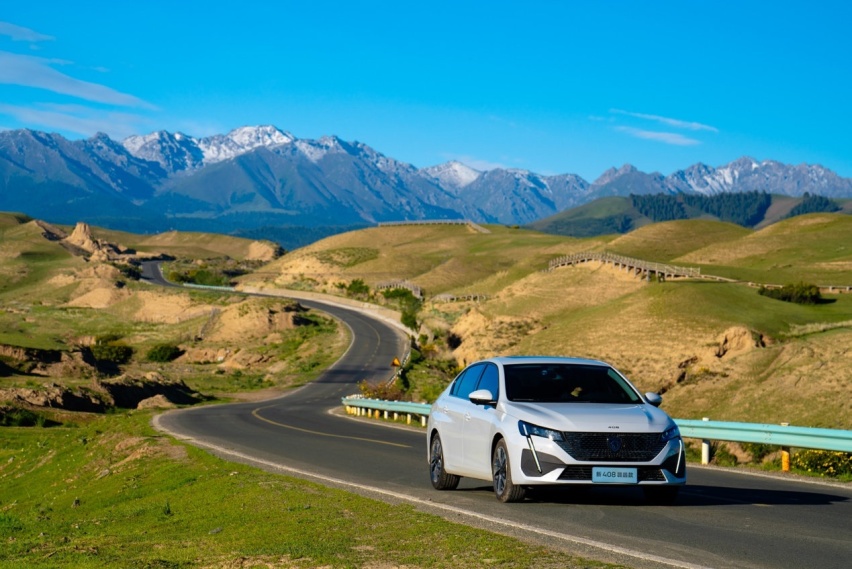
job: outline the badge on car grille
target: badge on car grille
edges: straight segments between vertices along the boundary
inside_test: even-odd
[[[613,436],[615,437],[608,437],[607,440],[608,446],[611,452],[615,454],[619,453],[622,448],[623,443],[621,437]]]

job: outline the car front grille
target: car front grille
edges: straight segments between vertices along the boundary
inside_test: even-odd
[[[572,465],[566,467],[560,475],[558,480],[565,481],[592,481],[592,466],[578,466]],[[666,478],[658,467],[639,467],[637,470],[637,481],[640,482],[652,481],[657,482],[665,482]]]
[[[578,461],[589,462],[603,461],[608,462],[647,462],[656,457],[664,447],[666,443],[662,440],[661,433],[621,433],[620,434],[563,432],[563,441],[558,442],[559,446],[574,459]]]

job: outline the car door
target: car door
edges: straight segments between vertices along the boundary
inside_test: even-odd
[[[445,469],[451,473],[465,475],[464,444],[464,433],[466,418],[472,405],[468,398],[469,394],[474,391],[484,368],[483,364],[474,364],[463,371],[455,380],[447,396],[443,398],[439,407],[445,418],[443,425],[439,429],[443,448]]]
[[[463,440],[465,463],[465,469],[474,477],[486,479],[491,479],[491,439],[493,434],[496,411],[494,405],[476,405],[468,401],[468,406],[464,418]],[[484,389],[489,390],[496,401],[499,396],[499,372],[497,366],[490,363],[486,363],[474,391]]]

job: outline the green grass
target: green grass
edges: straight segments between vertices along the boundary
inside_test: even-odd
[[[0,428],[0,567],[195,567],[228,566],[348,567],[377,566],[470,567],[485,564],[497,567],[574,567],[603,566],[556,551],[447,521],[405,505],[392,505],[296,479],[226,462],[192,447],[178,445],[150,428],[150,413],[135,412],[98,418],[77,427]]]
[[[684,256],[683,261],[701,264],[703,273],[716,275],[759,283],[780,284],[803,281],[819,285],[852,285],[852,216],[841,214],[811,214],[788,219],[741,238],[722,244],[713,244]]]
[[[751,235],[752,231],[734,224],[705,220],[681,220],[653,224],[643,227],[619,237],[607,245],[607,251],[643,260],[659,262],[669,262],[688,253],[708,246],[721,247],[725,243]]]
[[[364,247],[345,247],[343,248],[333,249],[321,252],[316,255],[318,259],[328,264],[344,267],[352,267],[361,263],[378,258],[378,250],[374,248]]]

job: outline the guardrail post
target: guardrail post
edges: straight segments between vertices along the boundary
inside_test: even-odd
[[[705,465],[709,464],[710,460],[710,454],[711,446],[710,448],[711,441],[704,439],[706,440],[702,440],[701,455],[701,464]],[[709,421],[710,419],[706,417],[702,418],[703,421]]]
[[[409,412],[407,415],[407,420],[406,422],[409,426],[411,423],[411,415]]]
[[[790,448],[781,446],[781,468],[782,472],[790,472]],[[789,426],[789,423],[785,422],[780,425],[785,427]]]
[[[427,420],[426,416],[421,416],[421,425],[422,427],[426,427],[427,424]]]

